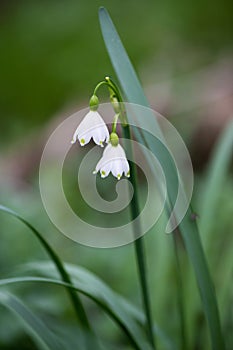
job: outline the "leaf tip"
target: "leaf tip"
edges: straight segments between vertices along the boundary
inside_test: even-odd
[[[106,11],[105,7],[101,6],[100,8],[99,6],[99,15],[102,13],[106,12]]]

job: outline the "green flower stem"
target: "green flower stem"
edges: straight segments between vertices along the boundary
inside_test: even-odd
[[[148,334],[148,338],[151,344],[153,349],[155,349],[155,343],[153,331],[153,323],[151,313],[151,309],[150,304],[148,287],[146,270],[145,257],[145,249],[143,239],[143,237],[140,237],[134,241],[138,268],[140,282],[143,301],[147,322]],[[136,168],[134,163],[130,162],[130,169],[131,175],[130,180],[133,186],[134,190],[134,194],[131,203],[131,214],[133,221],[140,214],[139,201],[137,186],[137,177]],[[128,125],[122,128],[123,132],[123,136],[128,139],[131,139],[130,129]],[[131,160],[133,155],[132,147],[128,147],[127,150]],[[140,228],[137,221],[137,226],[135,227],[135,231],[140,232]]]
[[[119,116],[119,114],[116,114],[114,117],[114,119],[112,125],[112,132],[115,133],[116,133],[116,128]]]
[[[148,287],[145,262],[145,250],[143,242],[143,237],[139,237],[139,238],[135,240],[135,249],[137,261],[139,276],[144,308],[147,322],[147,326],[148,338],[151,344],[153,349],[155,350],[155,344],[153,330],[153,323],[152,321],[150,304]],[[104,81],[100,82],[96,87],[94,91],[94,95],[99,87],[106,84],[108,86],[110,94],[110,100],[112,104],[113,108],[116,113],[113,123],[113,132],[115,132],[118,118],[120,118],[122,127],[123,136],[127,139],[131,139],[131,135],[129,126],[127,120],[126,113],[121,95],[119,90],[116,84],[107,76]],[[133,186],[134,190],[134,194],[131,203],[131,214],[133,221],[140,213],[139,202],[139,198],[137,188],[137,174],[135,164],[132,162],[130,162],[131,182]],[[133,152],[132,147],[128,147],[127,151],[130,159],[133,159]],[[141,232],[138,222],[135,228],[135,232]]]
[[[98,83],[94,90],[93,95],[97,95],[96,94],[98,90],[101,86],[105,85],[109,86],[108,85],[107,81],[102,81]]]
[[[145,248],[143,243],[143,237],[139,237],[139,238],[135,240],[135,249],[137,261],[140,282],[143,301],[147,323],[148,338],[151,344],[153,349],[155,349],[155,344],[153,330],[153,323],[152,321],[150,304],[148,287],[146,271],[145,256]],[[105,80],[109,85],[110,94],[110,98],[113,105],[114,110],[116,111],[116,98],[118,103],[117,109],[121,122],[122,126],[122,130],[124,138],[131,140],[131,134],[129,125],[128,125],[126,113],[121,95],[119,90],[115,83],[108,77],[106,77]],[[130,162],[130,168],[131,176],[130,180],[133,186],[134,190],[134,194],[131,203],[131,214],[133,221],[140,214],[139,199],[137,187],[137,174],[135,164],[132,162]],[[133,151],[130,145],[127,150],[130,159],[133,159]],[[140,232],[141,230],[140,226],[137,221],[137,226],[135,227],[135,231]]]
[[[108,77],[106,77],[105,80],[108,84],[108,86],[110,94],[110,100],[112,104],[114,111],[119,115],[121,122],[122,126],[124,126],[128,125],[128,123],[122,97],[121,98],[121,94],[116,84]]]

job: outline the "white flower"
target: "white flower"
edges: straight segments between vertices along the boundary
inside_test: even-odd
[[[88,143],[89,143],[90,139],[93,138],[94,142],[102,147],[104,142],[108,142],[109,138],[109,133],[108,129],[103,120],[97,111],[90,110],[77,128],[73,136],[71,143],[74,144],[78,138],[79,141],[81,146],[83,146]]]
[[[123,172],[126,177],[130,177],[129,165],[126,157],[125,152],[121,145],[113,146],[110,142],[106,147],[103,153],[102,157],[97,164],[96,167],[95,171],[92,173],[96,174],[99,170],[100,171],[101,177],[104,178],[109,175],[110,171],[118,180],[122,177]]]

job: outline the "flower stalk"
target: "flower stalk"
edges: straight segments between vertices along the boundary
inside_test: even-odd
[[[125,152],[119,142],[119,138],[117,132],[117,124],[119,119],[121,125],[124,138],[131,140],[131,134],[127,119],[126,111],[121,94],[116,84],[107,76],[104,80],[97,84],[90,100],[90,111],[81,122],[75,132],[71,143],[73,143],[78,139],[81,145],[85,145],[92,137],[96,144],[103,147],[104,141],[108,144],[104,149],[102,157],[97,164],[93,173],[95,174],[99,172],[102,178],[106,178],[111,172],[119,181],[124,173],[125,177],[130,177],[130,169],[131,167],[131,180],[134,190],[134,194],[130,204],[131,210],[131,215],[133,223],[133,230],[135,237],[134,243],[140,284],[143,304],[145,312],[147,328],[147,333],[149,341],[153,349],[155,349],[155,344],[153,330],[153,323],[152,319],[146,270],[144,240],[140,235],[142,231],[140,226],[140,222],[134,223],[134,219],[138,217],[140,213],[138,190],[137,183],[137,174],[136,167],[134,162],[130,162],[130,167]],[[104,85],[107,86],[110,94],[110,100],[115,113],[112,125],[112,132],[109,134],[107,127],[97,111],[99,103],[97,95],[98,89]],[[133,149],[129,142],[127,149],[129,159],[133,159]]]
[[[155,343],[153,331],[153,324],[151,312],[151,308],[149,294],[147,276],[146,270],[145,253],[144,241],[143,237],[138,237],[134,242],[136,256],[140,282],[144,308],[147,322],[147,328],[148,338],[151,344],[153,349],[155,349]],[[131,203],[131,216],[133,220],[140,214],[139,199],[137,187],[137,175],[136,168],[134,163],[130,162],[131,180],[130,180],[133,186],[134,190],[134,194]],[[130,139],[131,135],[129,126],[128,125],[123,128],[123,134],[125,138]],[[134,227],[134,231],[140,232],[141,228],[137,221],[137,225],[138,226]],[[132,153],[132,148],[128,146],[128,152]]]
[[[146,269],[145,254],[145,250],[143,237],[138,237],[134,242],[140,283],[143,302],[147,323],[147,328],[148,338],[150,342],[153,349],[155,350],[155,343],[153,331],[153,324],[151,312],[151,308],[149,294],[147,276]],[[110,97],[112,104],[116,105],[115,102],[115,97],[119,105],[119,117],[121,121],[123,136],[127,139],[132,139],[129,125],[128,125],[126,113],[121,95],[117,87],[109,77],[105,78],[109,83],[109,87],[110,91],[112,90],[112,95],[110,92]],[[130,162],[131,183],[132,183],[134,190],[134,194],[131,203],[131,216],[133,221],[140,213],[139,200],[137,178],[137,173],[135,164],[132,162]],[[131,146],[129,145],[127,149],[128,155],[130,159],[133,159],[133,151]],[[134,227],[134,232],[141,232],[141,227],[137,221],[137,225],[138,226]]]

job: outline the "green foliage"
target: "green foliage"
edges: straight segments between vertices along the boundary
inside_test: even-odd
[[[108,349],[149,349],[144,328],[146,320],[138,299],[139,291],[131,246],[108,250],[95,250],[85,247],[78,247],[64,238],[54,234],[54,229],[41,209],[37,194],[25,193],[10,195],[11,189],[1,188],[1,199],[24,214],[27,220],[16,214],[19,219],[31,229],[45,248],[53,262],[43,261],[44,257],[31,237],[24,234],[25,228],[12,222],[1,215],[1,227],[0,264],[1,270],[0,311],[0,347],[5,350],[22,347],[23,326],[34,341],[30,348],[66,349],[85,348],[87,338],[92,342],[91,348],[96,348],[96,338],[77,327],[73,304],[82,315],[82,304],[91,320],[91,326],[98,335],[102,347]],[[111,68],[96,30],[97,19],[96,8],[101,2],[78,2],[73,0],[68,3],[57,1],[44,2],[34,1],[23,1],[5,15],[0,36],[1,48],[0,63],[2,70],[2,89],[0,94],[1,112],[5,117],[3,124],[5,137],[17,135],[18,127],[25,133],[25,127],[32,126],[46,120],[49,116],[64,104],[79,95],[79,99],[93,88],[92,84],[107,70],[111,74]],[[132,58],[137,65],[146,61],[151,53],[164,46],[166,54],[175,51],[177,36],[185,48],[189,47],[187,42],[197,45],[210,55],[231,42],[232,14],[232,2],[226,1],[216,12],[216,5],[209,1],[190,4],[182,0],[178,3],[149,1],[142,3],[129,0],[122,7],[117,3],[110,5],[110,9],[117,20]],[[152,304],[155,333],[159,350],[181,350],[180,299],[180,291],[176,276],[181,277],[185,329],[187,340],[187,350],[210,348],[209,333],[203,315],[203,309],[192,269],[179,239],[177,249],[181,268],[177,271],[171,235],[167,236],[162,233],[166,219],[163,215],[157,224],[146,236],[146,246],[148,254],[148,276],[153,297]],[[224,336],[228,349],[232,349],[232,317],[231,313],[233,260],[231,251],[233,226],[232,219],[232,199],[233,193],[232,176],[229,172],[229,165],[232,155],[232,138],[233,132],[231,123],[219,141],[204,179],[197,177],[195,207],[199,215],[198,221],[217,296]],[[185,217],[185,226],[181,227],[186,247],[195,269],[206,313],[212,328],[212,337],[217,340],[213,347],[218,347],[219,338],[218,317],[212,289],[196,226],[190,223]],[[120,44],[114,47],[109,46],[109,37],[105,38],[113,64],[125,94],[131,102],[147,103],[137,78]],[[18,315],[19,323],[10,317],[6,308]],[[176,65],[177,55],[173,61],[176,69],[184,70],[181,63]],[[29,222],[36,223],[43,235],[38,232]],[[1,210],[16,215],[13,211],[2,206]],[[142,194],[147,190],[139,183]],[[86,218],[91,213],[85,208]],[[31,263],[21,265],[25,260]],[[69,293],[69,300],[63,290]],[[151,32],[155,35],[152,43]],[[73,263],[61,263],[67,260]],[[140,28],[136,35],[134,30]]]
[[[196,276],[199,289],[203,304],[203,308],[209,325],[213,349],[224,349],[224,341],[222,335],[215,293],[212,283],[203,249],[200,241],[199,234],[195,220],[191,220],[192,209],[188,208],[187,212],[179,226],[180,231],[188,254],[193,266]],[[147,107],[148,103],[126,52],[123,46],[111,20],[106,10],[103,8],[100,9],[100,19],[101,27],[106,46],[118,78],[128,101],[133,103],[137,103]],[[175,205],[177,193],[177,186],[176,171],[173,164],[169,160],[163,148],[160,155],[153,137],[145,133],[143,129],[143,120],[139,120],[142,128],[136,134],[136,138],[154,153],[159,159],[167,180],[168,186],[168,190],[169,206]],[[160,134],[162,134],[153,115],[151,115],[150,122],[156,126]],[[156,171],[152,168],[156,182]]]
[[[54,263],[62,278],[64,282],[69,283],[71,283],[69,276],[66,271],[61,260],[59,258],[55,252],[49,244],[37,230],[27,221],[18,214],[12,210],[4,206],[0,205],[0,211],[6,212],[7,213],[15,217],[16,218],[29,228],[32,232],[38,239],[49,255],[51,259]],[[87,329],[89,329],[89,323],[81,302],[78,297],[72,290],[68,288],[67,290],[73,303],[75,309],[77,314],[78,320],[80,321],[81,325]]]
[[[38,317],[32,312],[17,298],[9,293],[0,290],[0,302],[2,305],[10,310],[20,317],[21,321],[25,324],[26,328],[31,335],[37,340],[42,343],[42,346],[46,345],[46,349],[48,348],[52,350],[60,350],[64,349],[64,345],[61,344],[56,337]]]

